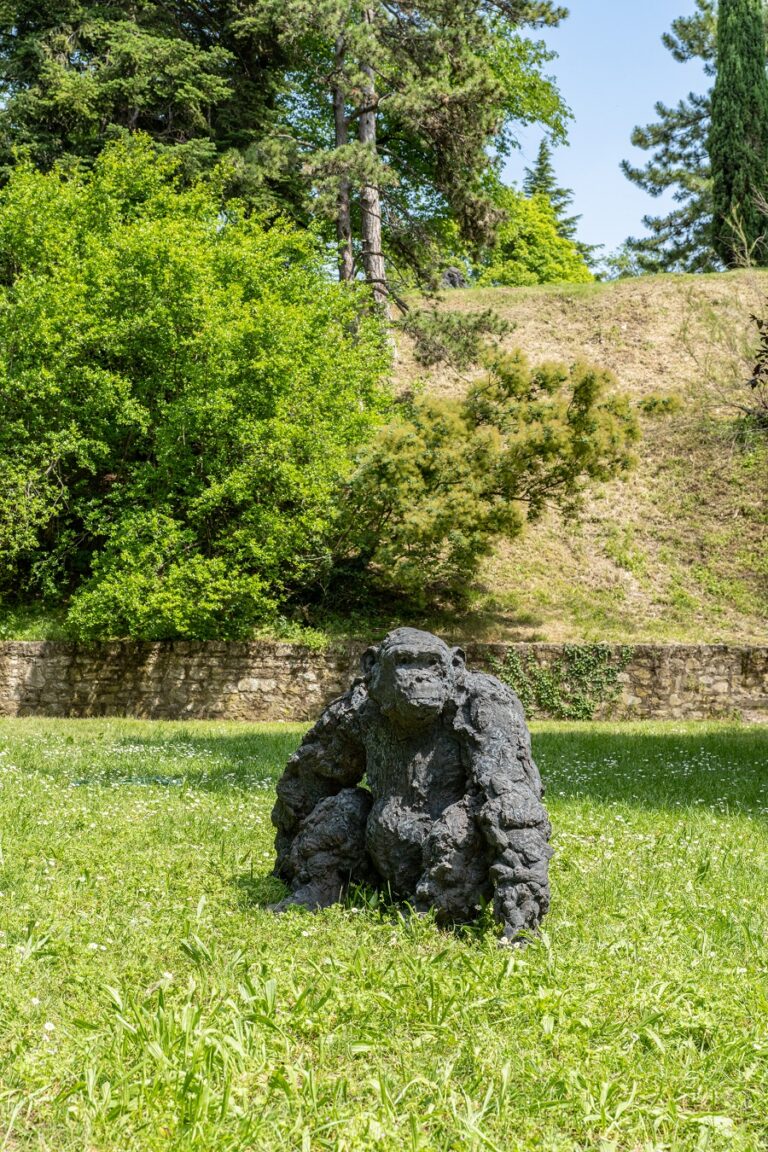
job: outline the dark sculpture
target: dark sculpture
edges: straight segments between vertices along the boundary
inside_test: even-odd
[[[362,674],[349,691],[328,707],[288,763],[277,787],[278,798],[271,817],[277,829],[275,874],[288,883],[293,893],[277,906],[278,912],[295,903],[317,910],[338,901],[351,881],[367,881],[385,887],[420,911],[435,908],[441,924],[473,920],[482,904],[491,900],[507,941],[538,925],[549,905],[548,869],[550,824],[541,801],[543,787],[531,754],[530,739],[521,704],[512,691],[492,676],[467,672],[463,653],[428,633],[400,627],[363,655]]]

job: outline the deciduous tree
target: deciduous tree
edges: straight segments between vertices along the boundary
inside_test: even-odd
[[[16,167],[0,199],[0,596],[43,597],[69,606],[69,625],[81,636],[158,638],[248,635],[257,621],[268,619],[288,593],[315,581],[330,561],[329,537],[338,517],[339,493],[362,443],[382,421],[388,399],[382,383],[390,358],[384,335],[358,288],[329,283],[314,237],[282,224],[265,229],[234,201],[223,202],[219,177],[180,184],[174,152],[158,157],[146,137],[102,151],[91,172],[43,174],[27,166]]]
[[[516,286],[563,282],[577,283],[590,281],[593,277],[577,244],[563,236],[559,230],[557,216],[548,198],[540,193],[529,198],[514,189],[499,187],[494,200],[503,213],[503,221],[498,227],[494,243],[487,252],[483,262],[479,267],[479,280],[480,284]]]

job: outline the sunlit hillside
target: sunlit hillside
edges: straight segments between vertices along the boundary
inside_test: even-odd
[[[446,293],[441,307],[466,311],[490,306],[515,326],[503,345],[522,348],[533,360],[586,358],[612,370],[636,407],[643,433],[636,470],[626,481],[607,485],[589,501],[582,523],[568,526],[552,515],[513,543],[502,545],[485,568],[472,614],[454,622],[456,632],[491,639],[656,639],[705,642],[768,641],[768,437],[747,433],[731,400],[745,395],[755,334],[750,314],[768,309],[768,274],[748,271],[708,277],[666,276],[574,287],[467,290]],[[414,364],[411,348],[401,348],[397,376],[403,384],[421,376],[429,389],[445,393],[465,388],[467,380],[443,371],[424,372]]]

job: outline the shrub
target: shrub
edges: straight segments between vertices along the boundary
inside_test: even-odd
[[[645,415],[650,417],[672,415],[680,411],[683,407],[681,398],[676,395],[662,395],[654,393],[638,401],[638,407]]]
[[[559,234],[557,217],[546,196],[536,195],[528,198],[513,189],[501,188],[499,192],[499,204],[507,218],[498,228],[495,246],[488,255],[485,266],[479,270],[479,283],[484,285],[521,286],[560,282],[575,283],[591,282],[594,278],[576,244]]]
[[[456,602],[464,600],[481,561],[499,537],[513,537],[551,505],[569,516],[577,514],[583,492],[590,482],[608,480],[632,465],[631,445],[638,435],[637,426],[626,398],[608,392],[616,384],[610,374],[580,361],[570,367],[554,364],[533,368],[520,352],[494,359],[486,378],[471,386],[464,400],[417,398],[401,418],[388,425],[362,454],[350,484],[336,552],[341,563],[367,569],[379,586],[408,594],[419,605],[440,597]]]
[[[338,514],[338,492],[354,453],[381,421],[387,395],[379,384],[390,354],[379,321],[363,313],[356,291],[328,283],[314,239],[278,223],[267,228],[230,202],[224,208],[216,177],[185,188],[176,179],[173,159],[156,157],[147,139],[108,148],[88,175],[17,169],[0,198],[0,593],[70,600],[69,624],[78,635],[109,637],[240,636],[271,614],[289,591],[312,579],[329,561],[328,538]]]

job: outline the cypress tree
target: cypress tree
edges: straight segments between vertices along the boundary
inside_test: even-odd
[[[758,199],[768,194],[768,77],[766,73],[765,33],[762,0],[720,0],[717,30],[717,75],[712,98],[712,120],[708,143],[713,183],[713,246],[726,266],[733,267],[750,263],[765,266],[768,262],[768,245],[765,241],[768,219],[761,210]]]

